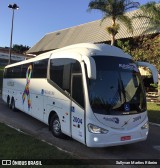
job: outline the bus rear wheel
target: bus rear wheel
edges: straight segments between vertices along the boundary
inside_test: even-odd
[[[10,97],[8,95],[7,100],[7,106],[10,107]]]
[[[12,111],[15,111],[16,110],[15,105],[14,97],[13,99],[12,97],[10,108],[11,106]]]
[[[55,114],[51,117],[50,122],[50,128],[53,135],[58,138],[63,138],[64,136],[64,135],[61,130],[61,126],[60,121],[57,115]]]

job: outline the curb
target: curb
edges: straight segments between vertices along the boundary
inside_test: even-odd
[[[150,125],[152,125],[160,127],[160,124],[149,122]]]

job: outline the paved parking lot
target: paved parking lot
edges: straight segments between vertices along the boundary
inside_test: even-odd
[[[48,126],[20,111],[18,111],[14,112],[9,109],[8,108],[0,98],[0,122],[1,122],[21,130],[24,132],[29,134],[39,139],[44,140],[49,143],[61,149],[76,155],[83,158],[98,159],[160,159],[160,126],[150,125],[150,129],[149,136],[147,140],[147,141],[128,145],[112,147],[102,148],[89,148],[82,144],[70,138],[66,139],[67,140],[62,139],[58,139],[52,136],[51,132],[48,130]]]

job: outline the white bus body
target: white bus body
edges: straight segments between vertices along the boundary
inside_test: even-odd
[[[5,102],[14,110],[16,108],[26,113],[47,124],[50,128],[54,136],[61,137],[65,134],[90,147],[102,147],[120,145],[146,140],[148,133],[148,120],[146,108],[146,101],[144,88],[142,83],[137,65],[150,66],[154,77],[154,82],[157,82],[158,77],[156,69],[151,65],[147,63],[135,63],[130,55],[126,54],[120,49],[116,47],[103,44],[99,44],[83,43],[62,48],[42,54],[34,58],[6,66],[4,73],[2,97]]]

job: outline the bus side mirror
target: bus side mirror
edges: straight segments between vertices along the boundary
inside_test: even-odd
[[[83,59],[87,67],[87,74],[89,79],[96,79],[96,65],[94,59],[91,57],[85,57],[87,56],[83,57]]]
[[[158,72],[154,65],[150,64],[146,62],[138,62],[140,61],[136,62],[138,66],[147,67],[151,70],[153,78],[153,80],[154,84],[158,84]]]

